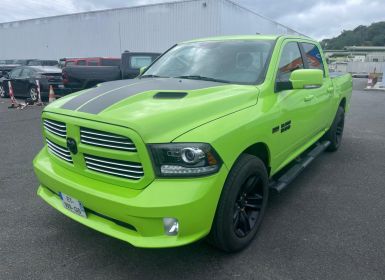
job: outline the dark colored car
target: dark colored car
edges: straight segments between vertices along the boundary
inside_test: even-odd
[[[4,76],[11,71],[16,68],[16,67],[29,65],[29,64],[34,62],[38,60],[34,59],[10,59],[8,60],[1,60],[0,63],[0,78]]]
[[[37,100],[37,87],[36,80],[39,80],[41,95],[42,98],[47,98],[49,93],[49,87],[51,84],[53,88],[56,95],[61,96],[69,92],[64,88],[61,75],[62,75],[60,68],[49,66],[21,66],[14,69],[10,72],[0,79],[0,95],[3,97],[8,97],[9,95],[8,81],[12,81],[11,82],[13,89],[14,95],[18,97],[29,97],[35,101]]]
[[[63,82],[64,86],[72,91],[72,92],[92,87],[100,83],[110,81],[122,79],[131,79],[138,76],[140,68],[150,65],[160,54],[159,53],[131,52],[124,52],[120,61],[120,63],[114,66],[69,66],[63,68]]]

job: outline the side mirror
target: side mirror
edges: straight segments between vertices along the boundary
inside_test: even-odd
[[[141,76],[147,69],[147,67],[141,67],[139,70],[139,76]]]
[[[318,88],[322,86],[323,82],[323,71],[318,69],[299,69],[294,71],[293,71],[290,76],[290,80],[293,89],[307,89]]]

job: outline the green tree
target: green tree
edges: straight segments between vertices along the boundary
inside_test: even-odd
[[[329,39],[325,39],[321,41],[322,47],[326,49],[342,49],[346,46],[385,46],[385,21],[373,23],[369,26],[361,25],[352,30],[343,30],[339,36]]]

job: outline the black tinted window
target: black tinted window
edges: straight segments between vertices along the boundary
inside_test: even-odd
[[[86,61],[84,60],[79,60],[77,63],[77,65],[86,65]]]
[[[292,71],[299,69],[303,69],[304,67],[303,61],[301,55],[298,45],[296,42],[290,42],[285,45],[281,54],[278,71],[277,78],[278,81],[289,81],[290,75]]]
[[[307,68],[314,69],[319,69],[324,71],[324,68],[321,55],[319,50],[317,46],[313,44],[309,43],[301,43],[305,53],[305,59],[307,63]]]
[[[98,66],[98,61],[88,61],[88,66]]]

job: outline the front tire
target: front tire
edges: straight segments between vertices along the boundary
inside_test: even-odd
[[[262,221],[267,204],[268,196],[268,174],[265,165],[259,158],[246,154],[242,154],[230,172],[223,188],[212,227],[209,237],[209,242],[221,250],[228,252],[234,252],[242,250],[250,244],[257,232]]]
[[[324,137],[324,140],[329,141],[330,141],[330,145],[328,146],[327,151],[332,152],[337,151],[341,145],[344,127],[345,113],[343,108],[339,107],[337,111],[336,115],[331,127],[330,128],[327,132]]]

